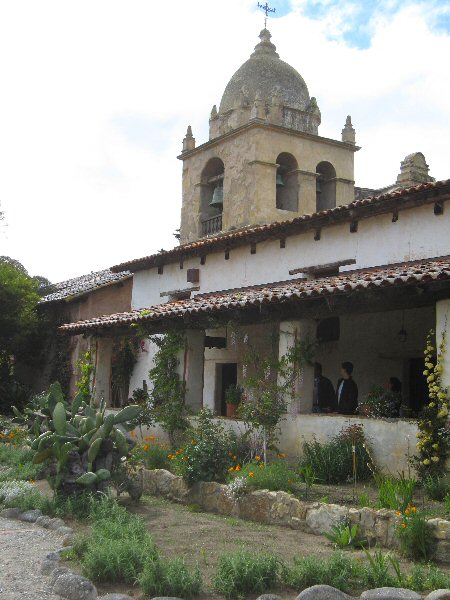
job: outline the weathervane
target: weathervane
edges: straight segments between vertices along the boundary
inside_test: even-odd
[[[263,5],[258,2],[258,8],[261,8],[265,13],[265,17],[264,28],[266,28],[267,24],[267,18],[269,13],[275,13],[276,11],[276,9],[274,8],[270,8],[267,2],[267,0],[265,5]]]

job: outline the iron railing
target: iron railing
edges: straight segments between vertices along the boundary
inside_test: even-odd
[[[220,232],[222,229],[222,214],[218,215],[202,221],[202,236],[205,236]]]

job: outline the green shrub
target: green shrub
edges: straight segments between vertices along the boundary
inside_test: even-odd
[[[192,431],[192,437],[191,442],[187,443],[179,454],[173,455],[176,460],[176,470],[189,483],[201,481],[211,481],[224,482],[231,464],[231,438],[222,425],[213,420],[213,414],[207,410],[202,410],[199,414],[196,429]]]
[[[401,516],[401,521],[396,527],[395,531],[400,543],[400,548],[403,554],[409,558],[425,560],[429,559],[434,548],[434,539],[432,536],[432,527],[427,521],[424,514],[416,510],[416,507],[409,505],[405,510]]]
[[[362,581],[364,585],[374,588],[383,587],[402,587],[402,583],[399,564],[398,561],[392,560],[390,553],[383,554],[381,550],[377,548],[372,555],[366,549],[365,553],[368,561],[364,566],[362,572]],[[391,570],[397,573],[397,577],[391,574]]]
[[[450,573],[441,571],[432,565],[413,565],[410,573],[403,578],[403,587],[417,591],[424,591],[450,588]]]
[[[213,582],[215,590],[228,598],[243,598],[248,594],[256,594],[269,591],[275,587],[282,581],[285,567],[281,560],[273,555],[251,553],[242,550],[234,553],[220,555]]]
[[[15,445],[0,443],[0,464],[9,468],[4,471],[0,472],[0,481],[6,481],[11,479],[28,481],[35,480],[42,467],[32,464],[33,451],[28,448]]]
[[[188,598],[199,595],[203,586],[202,578],[198,566],[192,569],[187,566],[182,558],[177,558],[168,560],[158,557],[154,559],[146,561],[144,567],[143,571],[139,578],[139,582],[145,594],[152,596],[170,596]]]
[[[14,507],[24,510],[28,510],[37,508],[42,509],[46,502],[45,498],[42,495],[31,483],[20,480],[10,480],[0,483],[0,506],[7,508]]]
[[[336,547],[343,549],[351,547],[360,547],[365,544],[365,540],[358,538],[358,524],[351,525],[348,521],[344,520],[343,522],[331,526],[330,532],[324,534],[326,538],[330,540]]]
[[[155,549],[149,536],[145,539],[139,539],[125,535],[116,539],[97,534],[93,534],[92,538],[87,541],[81,561],[83,574],[94,581],[112,583],[117,582],[134,583],[142,572],[146,559],[155,556]]]
[[[150,558],[156,558],[157,554],[155,547],[142,519],[129,513],[109,496],[99,501],[91,504],[90,519],[93,527],[89,536],[78,537],[75,542],[74,547],[79,555],[83,573],[94,581],[134,583],[142,572],[145,562]]]
[[[294,559],[294,564],[289,571],[286,580],[287,584],[299,591],[311,586],[321,584],[332,586],[342,591],[346,591],[356,586],[357,579],[360,574],[361,569],[355,560],[341,552],[336,552],[326,557],[311,555],[296,559]]]
[[[450,492],[450,482],[448,478],[435,475],[428,475],[423,481],[423,485],[426,493],[428,497],[432,500],[443,501]]]
[[[142,465],[149,469],[160,469],[173,470],[173,464],[169,458],[170,450],[167,444],[160,443],[153,435],[149,437],[145,438],[144,442],[136,445],[131,452],[130,463]]]
[[[230,482],[237,475],[243,477],[247,480],[249,486],[256,489],[266,489],[272,491],[283,491],[292,492],[298,489],[300,481],[298,475],[289,465],[284,459],[280,459],[275,462],[266,466],[262,462],[256,463],[250,463],[244,466],[238,471],[234,468],[229,477]]]
[[[344,429],[328,443],[320,444],[315,438],[309,442],[304,442],[303,447],[304,454],[299,468],[309,465],[313,470],[319,482],[328,484],[341,483],[353,480],[353,455],[352,448],[355,444],[356,456],[356,476],[359,481],[368,479],[372,476],[374,469],[366,440],[361,426],[353,426]]]
[[[386,477],[378,473],[375,477],[375,482],[378,488],[379,494],[379,505],[381,508],[385,508],[402,512],[407,508],[407,506],[412,504],[415,488],[417,483],[415,479],[409,479],[402,476],[401,478]]]

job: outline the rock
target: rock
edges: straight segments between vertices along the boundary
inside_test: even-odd
[[[348,517],[351,524],[355,524],[359,525],[361,516],[360,509],[350,508],[348,513]]]
[[[290,523],[291,517],[292,514],[296,514],[295,500],[290,495],[285,492],[276,492],[276,500],[272,505],[270,511],[270,522],[279,524],[283,524]]]
[[[308,504],[307,503],[294,498],[292,498],[292,510],[291,514],[293,518],[296,518],[305,521],[307,513],[308,508]]]
[[[282,600],[280,596],[272,594],[263,594],[256,599],[259,600]]]
[[[450,563],[450,541],[442,540],[436,544],[435,559],[438,561],[445,563]]]
[[[38,518],[42,516],[42,512],[38,509],[34,509],[32,510],[26,511],[20,514],[18,518],[22,521],[27,522],[33,523],[37,521]]]
[[[155,597],[151,599],[154,600],[184,600],[179,598],[173,597]]]
[[[50,575],[54,570],[58,568],[59,562],[56,560],[46,558],[42,563],[40,570],[40,573],[44,575]]]
[[[413,591],[407,589],[401,588],[383,587],[364,591],[361,595],[360,599],[363,600],[421,600],[421,596],[417,593]]]
[[[0,511],[0,516],[4,518],[14,519],[18,519],[18,518],[21,513],[20,509],[16,508],[7,508]]]
[[[432,592],[426,596],[424,600],[450,600],[450,589],[439,589]]]
[[[276,493],[265,490],[257,490],[257,491],[244,495],[239,501],[239,518],[265,523],[269,521],[271,508],[276,501]]]
[[[67,534],[63,539],[63,546],[66,548],[73,545],[75,539],[75,535],[73,534]]]
[[[56,566],[56,567],[51,573],[50,582],[50,586],[53,586],[56,581],[59,577],[59,576],[70,572],[69,568],[61,566]]]
[[[450,521],[445,520],[441,519],[433,519],[428,522],[434,525],[434,537],[439,540],[450,540]]]
[[[60,551],[54,551],[47,554],[46,557],[47,560],[58,561],[60,560]]]
[[[314,585],[304,590],[297,596],[296,600],[352,600],[351,596],[350,596],[331,586],[325,585]]]
[[[45,515],[42,516],[41,516],[36,520],[36,524],[42,527],[47,527],[47,524],[50,522],[51,518]]]
[[[104,596],[99,597],[98,600],[132,600],[134,599],[130,596],[125,594],[117,593],[109,593]]]
[[[308,511],[306,518],[306,522],[313,533],[322,534],[330,531],[333,525],[337,525],[348,517],[348,508],[342,506],[331,504],[321,506],[317,509],[312,509]]]
[[[202,505],[205,510],[209,512],[219,512],[219,506],[224,503],[222,502],[225,495],[226,488],[227,487],[223,485],[216,482],[200,482],[200,492],[202,500]]]
[[[293,529],[298,530],[304,532],[310,532],[309,528],[305,520],[302,520],[296,517],[292,517],[289,523],[290,527]]]
[[[69,572],[60,575],[56,580],[53,586],[53,593],[59,595],[68,600],[96,600],[97,596],[97,592],[96,588],[92,582],[78,575]]]
[[[50,519],[46,527],[52,530],[57,530],[61,527],[62,527],[66,526],[63,520],[59,518],[52,518],[54,519]]]
[[[375,524],[375,515],[374,510],[368,507],[363,508],[359,509],[360,517],[360,529],[364,536],[369,536],[371,533]]]
[[[63,526],[62,526],[57,529],[56,528],[56,532],[62,535],[66,535],[73,534],[73,529],[69,527]]]

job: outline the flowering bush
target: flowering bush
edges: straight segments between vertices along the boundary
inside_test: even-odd
[[[434,544],[432,536],[432,526],[426,521],[425,516],[409,503],[404,511],[396,513],[400,520],[396,528],[396,533],[400,543],[400,547],[405,556],[415,559],[422,559],[426,560],[430,558]]]
[[[418,432],[417,453],[414,462],[418,472],[423,480],[430,475],[441,475],[444,469],[449,448],[448,411],[449,400],[448,389],[443,387],[441,379],[443,358],[445,353],[445,333],[443,333],[436,359],[436,363],[432,362],[437,349],[433,345],[434,330],[429,332],[425,352],[425,369],[423,373],[427,378],[430,401],[423,409],[421,417],[418,422]]]
[[[15,480],[11,480],[0,483],[0,503],[7,505],[11,505],[18,499],[30,494],[34,494],[36,490],[32,484],[28,482],[24,481]]]
[[[172,458],[176,465],[176,469],[189,484],[199,481],[211,481],[224,482],[230,467],[233,441],[229,433],[225,431],[221,424],[214,422],[212,412],[205,409],[199,413],[196,429],[192,431],[191,441],[185,445],[183,449],[171,454]]]
[[[130,462],[141,465],[148,469],[162,469],[171,470],[172,468],[168,445],[161,442],[158,438],[153,435],[145,437],[143,443],[137,444],[136,445],[131,452]]]
[[[256,461],[243,466],[239,464],[233,465],[229,468],[229,479],[231,482],[241,478],[246,480],[247,486],[258,489],[267,489],[273,491],[283,491],[294,492],[299,488],[300,482],[300,478],[296,471],[292,469],[286,461],[286,454],[277,454],[278,461],[264,465],[262,457],[256,456]]]

